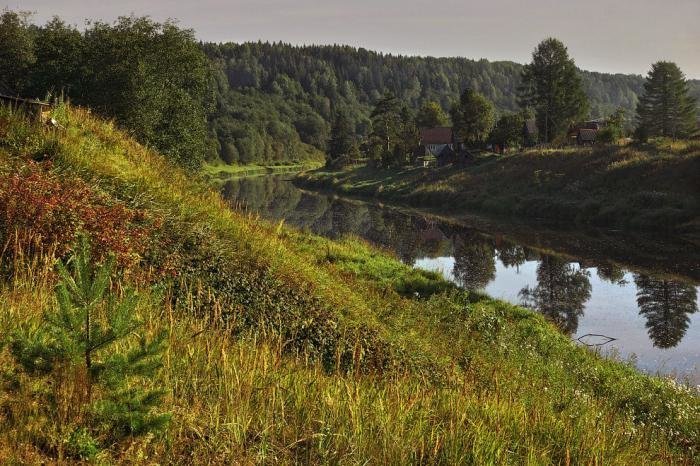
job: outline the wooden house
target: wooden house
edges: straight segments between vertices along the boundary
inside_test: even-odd
[[[420,137],[419,148],[423,155],[427,156],[431,155],[437,157],[446,146],[453,150],[456,148],[455,136],[452,127],[435,127],[433,128],[420,128]]]
[[[583,128],[579,129],[577,134],[576,139],[578,145],[591,145],[595,144],[597,136],[598,130],[595,129]]]
[[[597,134],[599,130],[605,127],[605,120],[601,119],[596,119],[583,122],[570,126],[567,135],[568,139],[571,144],[584,145],[591,145],[595,144],[597,138]]]

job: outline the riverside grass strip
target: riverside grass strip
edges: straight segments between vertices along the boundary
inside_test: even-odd
[[[485,156],[468,166],[430,168],[420,167],[399,167],[387,169],[376,169],[365,166],[332,171],[320,169],[299,174],[296,182],[311,187],[332,190],[343,194],[366,197],[452,214],[481,212],[533,221],[544,220],[630,230],[664,231],[699,236],[700,210],[697,183],[700,178],[700,140],[676,141],[659,139],[648,144],[624,146],[603,146],[591,148],[531,149],[505,156]]]

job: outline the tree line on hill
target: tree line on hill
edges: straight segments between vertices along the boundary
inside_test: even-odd
[[[466,114],[457,110],[462,99],[486,99],[492,107],[493,126],[499,139],[513,138],[513,127],[533,113],[521,113],[524,79],[533,75],[533,65],[458,58],[409,57],[384,54],[347,46],[296,46],[280,43],[197,43],[192,30],[182,29],[172,22],[158,23],[147,18],[123,17],[112,23],[88,22],[82,31],[56,18],[41,26],[32,24],[30,14],[5,10],[0,17],[0,93],[40,98],[62,96],[114,119],[143,142],[154,147],[185,167],[196,168],[204,161],[247,164],[323,160],[325,152],[356,154],[369,139],[383,138],[389,152],[397,154],[416,141],[416,127],[406,124],[408,117],[417,127],[450,124],[450,118],[466,118]],[[641,76],[595,73],[578,70],[572,63],[567,69],[568,77],[580,84],[578,98],[587,100],[586,116],[603,117],[621,109],[632,116],[646,87]],[[691,94],[700,96],[700,81],[686,81]],[[404,138],[397,150],[391,142],[392,132]],[[658,121],[651,107],[639,114]],[[350,137],[339,137],[334,128],[349,132]]]
[[[123,17],[114,23],[88,22],[83,32],[55,17],[43,26],[32,25],[29,14],[6,11],[0,17],[0,93],[40,98],[65,96],[78,105],[88,106],[100,114],[113,118],[142,142],[154,147],[182,166],[195,168],[201,165],[210,143],[206,119],[213,99],[210,83],[209,65],[191,31],[179,28],[173,22],[157,23],[146,18]]]
[[[583,80],[564,44],[557,39],[548,38],[538,45],[532,55],[532,61],[523,67],[520,84],[516,92],[521,110],[514,112],[499,112],[495,104],[480,92],[468,87],[450,107],[453,139],[442,144],[453,143],[457,151],[462,144],[468,148],[481,148],[487,143],[500,147],[521,147],[536,142],[559,145],[567,141],[572,129],[590,115],[591,101],[584,91]],[[688,82],[676,64],[669,62],[656,62],[644,82],[644,91],[636,107],[635,138],[643,141],[651,137],[688,138],[698,135],[697,102],[690,94]],[[448,118],[437,101],[427,102],[415,115],[405,102],[388,92],[377,103],[371,113],[371,130],[363,142],[361,152],[378,168],[415,162],[419,154],[419,128],[446,125]],[[339,166],[353,159],[358,152],[346,114],[337,109],[331,133],[329,149],[329,164]],[[605,118],[604,127],[596,136],[600,142],[612,143],[620,139],[627,129],[625,108],[620,107]],[[528,120],[533,121],[537,129],[530,132],[525,130]]]
[[[347,46],[294,46],[287,44],[258,42],[239,44],[204,44],[205,51],[215,65],[219,78],[221,96],[216,120],[240,131],[245,127],[261,140],[265,139],[266,113],[250,110],[245,120],[236,117],[236,100],[257,98],[274,102],[285,116],[282,123],[299,135],[302,142],[333,154],[357,154],[360,144],[373,137],[373,133],[395,129],[397,133],[415,132],[389,123],[403,120],[400,116],[383,118],[384,129],[374,131],[377,118],[385,109],[394,107],[398,114],[409,112],[419,119],[425,106],[431,107],[428,111],[449,111],[467,88],[482,95],[493,104],[495,117],[505,117],[498,125],[502,138],[512,136],[512,124],[519,122],[520,106],[519,91],[525,66],[509,62],[476,61],[462,58],[405,57],[378,53]],[[571,74],[579,79],[588,103],[586,116],[605,117],[623,108],[628,117],[633,116],[644,88],[644,79],[639,76],[583,72],[574,67]],[[247,161],[252,157],[244,150],[238,150],[223,158],[228,162]],[[223,147],[231,141],[229,134],[216,128],[217,139]],[[449,118],[415,122],[419,128],[432,121],[449,126]],[[352,138],[331,133],[334,126],[352,134]],[[700,82],[689,82],[692,91],[700,96]],[[297,109],[296,113],[289,111],[290,107]],[[393,144],[387,149],[393,153]]]

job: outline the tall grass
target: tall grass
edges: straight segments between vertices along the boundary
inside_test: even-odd
[[[667,380],[645,376],[626,364],[605,360],[571,342],[535,313],[455,289],[436,275],[410,269],[388,254],[352,237],[336,243],[229,209],[216,193],[168,165],[161,157],[135,143],[111,124],[96,119],[83,110],[61,107],[55,114],[67,130],[55,132],[39,128],[23,129],[24,122],[12,116],[8,133],[0,137],[0,175],[23,163],[50,139],[58,142],[47,171],[68,180],[79,179],[132,209],[142,209],[160,220],[138,265],[126,264],[120,280],[140,290],[139,312],[149,334],[170,333],[164,368],[150,385],[168,390],[166,404],[174,420],[165,436],[126,441],[103,450],[99,460],[132,463],[255,463],[590,464],[691,463],[699,459],[700,401],[696,392]],[[8,335],[21,325],[41,325],[43,310],[54,304],[53,249],[17,248],[17,253],[2,255],[0,290],[0,335]],[[56,461],[52,452],[37,441],[37,428],[48,438],[55,434],[50,419],[39,419],[30,392],[13,390],[15,371],[7,347],[0,350],[0,463]]]

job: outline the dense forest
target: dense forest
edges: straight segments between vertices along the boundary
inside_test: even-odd
[[[41,26],[33,25],[29,13],[6,11],[0,14],[0,94],[55,100],[67,99],[78,105],[85,106],[102,115],[114,119],[141,142],[157,149],[182,166],[195,170],[200,167],[205,155],[214,152],[208,136],[206,118],[212,105],[209,64],[194,37],[193,31],[180,28],[172,22],[156,23],[145,17],[123,17],[114,23],[88,22],[82,31],[56,18]]]
[[[204,51],[214,65],[217,85],[217,109],[211,120],[211,127],[221,148],[222,159],[229,163],[265,160],[286,159],[289,154],[265,149],[274,146],[276,141],[291,141],[285,147],[288,153],[295,150],[297,139],[320,150],[325,150],[333,112],[338,109],[350,118],[358,135],[365,136],[370,132],[370,114],[373,104],[389,91],[414,110],[429,101],[437,101],[446,111],[458,99],[461,91],[468,87],[485,95],[500,112],[518,111],[517,93],[523,66],[512,62],[493,62],[463,58],[410,57],[379,53],[360,48],[339,45],[321,46],[297,46],[281,43],[257,43],[203,44]],[[620,107],[626,110],[628,118],[632,118],[644,83],[643,76],[580,71],[584,89],[590,100],[590,117],[606,117]],[[700,81],[690,81],[691,92],[700,97]]]
[[[0,93],[42,99],[61,96],[114,119],[141,142],[154,147],[182,165],[196,170],[204,160],[234,164],[268,164],[324,160],[334,113],[343,112],[355,134],[363,138],[371,132],[371,109],[385,93],[391,93],[410,112],[429,102],[436,102],[447,112],[466,87],[485,95],[499,113],[517,111],[523,65],[513,63],[471,59],[395,56],[347,46],[296,46],[280,43],[197,43],[194,31],[179,28],[174,22],[156,23],[147,18],[123,17],[114,23],[90,22],[81,30],[56,18],[43,25],[36,25],[27,13],[6,11],[0,15]],[[608,116],[621,106],[631,119],[644,83],[642,76],[580,72],[584,91],[589,96],[591,117]],[[692,95],[700,96],[700,81],[689,81]]]

